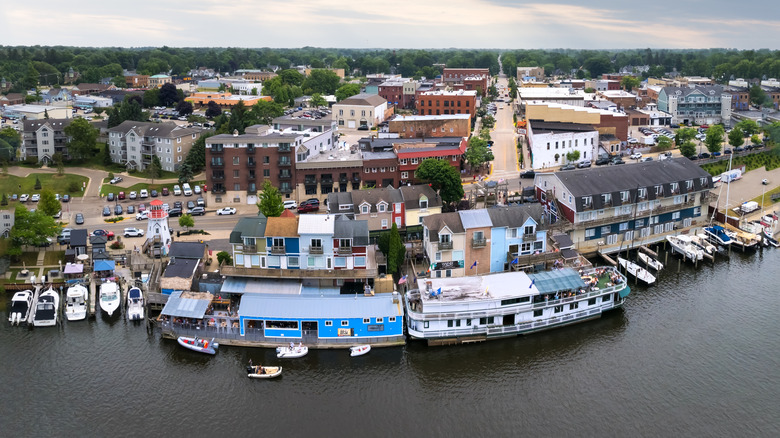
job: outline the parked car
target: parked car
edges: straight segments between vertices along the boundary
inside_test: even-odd
[[[195,216],[201,216],[205,214],[205,210],[204,207],[194,207],[188,211],[188,214]]]
[[[173,203],[173,207],[175,208],[182,209],[182,202],[180,201],[176,201]]]
[[[168,188],[167,187],[163,187],[161,192],[162,196],[168,196],[170,193]]]
[[[61,244],[67,244],[71,241],[70,240],[72,229],[70,228],[64,228],[61,232],[57,239],[58,243]]]
[[[216,212],[217,215],[232,215],[236,214],[237,210],[235,208],[231,207],[223,207],[225,208],[218,209]]]
[[[202,197],[198,197],[196,201],[196,205],[198,206],[205,207],[205,201]]]
[[[34,202],[39,202],[40,199],[40,195],[38,194],[33,194],[31,198],[31,201]]]
[[[182,215],[182,209],[180,208],[173,208],[172,210],[171,208],[168,212],[169,217],[177,217]]]
[[[316,198],[310,198],[305,201],[304,202],[304,203],[315,204],[318,206],[320,205],[320,200]]]
[[[27,194],[22,194],[19,199],[20,202],[27,202],[29,199],[29,195]]]
[[[529,171],[525,171],[520,174],[520,178],[529,179],[533,179],[535,176],[535,171],[533,170],[527,170]]]
[[[587,168],[591,167],[591,161],[589,160],[582,160],[584,161],[580,161],[577,165],[578,168]]]
[[[612,160],[608,157],[601,157],[597,159],[595,163],[597,166],[606,165],[610,163],[611,161]]]
[[[19,198],[17,194],[13,194],[11,197],[11,201],[17,201]]]
[[[105,206],[103,209],[103,213],[102,211],[103,216],[110,216],[111,214],[111,210],[109,206]]]
[[[196,207],[196,205],[194,201],[187,201],[187,209],[190,210]]]
[[[134,205],[130,204],[132,205],[128,205],[126,209],[127,214],[133,214],[135,213],[135,209]]]
[[[193,193],[189,183],[184,183],[182,186],[182,191],[185,196],[192,196]]]
[[[194,185],[193,190],[194,194],[201,194],[202,192],[201,187],[198,185]]]
[[[176,196],[180,196],[182,193],[181,189],[179,185],[174,185],[173,190],[174,195]]]
[[[122,205],[118,204],[114,206],[116,207],[115,208],[114,211],[115,215],[122,215],[123,213],[123,209]]]
[[[124,200],[125,198],[125,192],[121,191],[120,191],[117,196],[118,199],[120,200]]]
[[[113,240],[114,236],[115,236],[114,232],[106,230],[100,229],[98,229],[93,231],[90,235],[93,236],[106,236],[108,241],[109,240]]]
[[[149,195],[148,190],[144,189],[142,189],[141,191],[140,189],[139,197],[143,199],[148,197]]]
[[[356,129],[359,130],[364,131],[368,131],[369,129],[370,128],[366,125],[361,125]]]
[[[143,212],[147,210],[146,209],[145,204],[141,203],[143,204],[139,204],[138,210],[139,212]]]
[[[568,164],[566,165],[561,167],[560,170],[561,171],[565,171],[574,170],[578,167],[573,164]]]
[[[124,180],[123,179],[121,176],[117,176],[110,180],[110,184],[115,184]]]
[[[130,198],[132,200],[137,199],[137,193],[136,191],[133,191],[129,192],[129,200]]]
[[[743,152],[745,149],[742,147],[737,147],[732,150],[735,152]],[[34,194],[33,197],[35,196]]]
[[[107,198],[107,199],[109,202],[113,202],[115,201],[115,197],[114,193],[108,193]]]
[[[732,154],[732,150],[730,148],[726,148],[723,153],[728,155],[731,154]]]
[[[699,158],[702,159],[707,159],[711,157],[711,155],[710,154],[706,152],[703,152],[699,154]]]
[[[713,152],[712,155],[713,157],[717,157],[722,155],[721,152]]]
[[[158,195],[158,191],[154,189],[153,188],[150,192],[150,196],[153,197],[157,197]]]
[[[141,237],[144,235],[144,231],[142,229],[136,228],[125,228],[123,233],[125,238],[130,237]]]
[[[146,211],[138,211],[140,212],[136,213],[136,219],[137,221],[149,219]]]
[[[651,157],[645,157],[641,159],[640,162],[648,162],[653,161],[653,158]]]
[[[634,160],[638,160],[642,158],[642,154],[638,152],[634,152],[636,153],[631,154],[629,158]]]
[[[71,198],[70,195],[66,194],[62,196],[62,202],[69,202]]]
[[[625,164],[625,160],[624,162],[621,157],[616,157],[611,161],[610,165],[620,165]]]
[[[296,201],[294,200],[288,200],[284,201],[283,205],[285,209],[294,209],[298,206]]]
[[[82,213],[77,213],[75,216],[75,222],[77,225],[81,225],[84,224],[84,217]]]

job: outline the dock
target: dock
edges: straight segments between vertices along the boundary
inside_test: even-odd
[[[643,245],[639,247],[640,252],[641,251],[644,252],[649,255],[656,259],[658,258],[658,254],[645,245]]]
[[[612,266],[617,266],[617,262],[608,255],[606,253],[600,252],[599,251],[599,255],[608,263]]]
[[[88,313],[91,318],[95,317],[96,312],[96,308],[97,296],[96,289],[97,289],[94,278],[91,278],[89,284],[89,300]]]
[[[32,306],[29,312],[28,311],[27,321],[26,321],[29,326],[32,326],[33,324],[35,310],[39,297],[42,286],[34,285],[34,289],[32,302]]]

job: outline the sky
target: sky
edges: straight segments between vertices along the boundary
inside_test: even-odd
[[[136,47],[151,46],[198,47],[256,47],[293,48],[305,46],[351,48],[486,48],[509,49],[555,48],[594,49],[651,48],[734,48],[741,49],[780,48],[780,10],[774,0],[673,0],[635,1],[593,0],[587,1],[555,0],[551,2],[503,0],[208,0],[135,0],[131,2],[82,0],[39,0],[31,3],[17,2],[4,6],[0,19],[3,45],[48,45]]]

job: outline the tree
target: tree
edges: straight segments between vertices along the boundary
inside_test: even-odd
[[[88,121],[82,118],[75,118],[69,125],[64,128],[64,132],[69,138],[68,150],[71,157],[77,160],[84,159],[93,156],[99,131],[91,125]]]
[[[706,136],[704,142],[706,146],[710,153],[719,152],[722,146],[723,138],[725,132],[722,125],[713,125],[707,129]]]
[[[154,185],[154,180],[160,177],[162,170],[162,166],[159,157],[155,155],[152,159],[147,169],[147,174],[151,181]]]
[[[232,265],[233,262],[230,253],[226,251],[221,251],[217,253],[217,260],[219,265],[225,264],[226,265]]]
[[[695,128],[685,127],[677,130],[675,136],[675,140],[676,144],[681,145],[687,141],[691,141],[695,138],[697,134],[697,130]]]
[[[146,108],[150,108],[155,107],[160,105],[160,99],[159,95],[160,91],[159,88],[152,88],[145,91],[143,95],[143,106]]]
[[[663,151],[666,150],[670,149],[672,146],[672,140],[669,138],[665,136],[659,136],[658,140],[657,141],[657,145],[658,149]]]
[[[757,122],[753,120],[749,119],[743,119],[735,125],[735,128],[741,129],[745,136],[751,136],[760,132],[760,128]]]
[[[350,83],[341,86],[336,90],[335,94],[337,101],[341,101],[355,95],[359,94],[361,90],[360,84],[354,84]]]
[[[5,206],[9,205],[8,204],[8,201],[7,196],[4,192],[2,195],[2,199],[0,199],[0,205]]]
[[[148,112],[143,111],[142,104],[143,102],[141,96],[127,96],[121,104],[108,110],[108,126],[109,128],[117,126],[126,120],[137,121],[148,121]]]
[[[193,113],[193,106],[191,102],[184,100],[182,100],[177,104],[175,109],[179,114],[181,116],[185,116],[189,115]]]
[[[459,171],[450,165],[448,160],[441,160],[430,158],[424,160],[417,169],[416,173],[416,177],[425,182],[430,184],[433,189],[438,192],[443,202],[449,204],[459,201],[463,198],[464,194]]]
[[[765,92],[763,90],[759,85],[755,84],[750,88],[749,93],[749,97],[751,104],[758,107],[763,105],[766,101],[767,97]]]
[[[338,87],[340,82],[339,76],[333,71],[321,69],[313,69],[305,80],[301,86],[306,94],[319,93],[329,95],[334,93]]]
[[[178,222],[179,226],[185,228],[189,229],[194,226],[194,221],[193,217],[189,214],[185,214],[181,216],[180,216],[178,220]]]
[[[47,189],[42,191],[38,205],[38,210],[45,214],[49,216],[53,216],[61,211],[61,205],[60,201],[56,199],[55,194],[49,189]]]
[[[751,143],[754,145],[759,145],[761,144],[761,140],[758,134],[753,134],[751,138]]]
[[[47,237],[53,237],[57,235],[59,228],[55,222],[54,218],[50,215],[45,214],[40,210],[33,212],[29,211],[22,203],[16,204],[14,225],[11,230],[10,235],[12,245],[18,248],[25,245],[40,246],[47,243]]]
[[[495,121],[494,117],[490,115],[487,115],[482,118],[482,124],[483,128],[491,129],[495,126]]]
[[[684,157],[689,158],[695,155],[696,153],[696,145],[691,141],[687,141],[682,144],[681,144],[679,148],[681,153]]]
[[[184,163],[188,165],[192,173],[196,174],[205,169],[205,145],[206,139],[216,134],[212,132],[204,132],[193,144],[193,145],[185,158]]]
[[[318,93],[314,93],[311,97],[310,104],[313,108],[324,107],[328,105],[326,100],[322,97],[322,95]]]
[[[250,111],[250,118],[264,124],[270,124],[274,118],[282,116],[284,113],[284,107],[278,103],[264,100],[260,100],[254,105]]]
[[[55,164],[57,170],[57,174],[60,176],[64,176],[65,170],[64,161],[62,153],[58,152],[54,154],[53,153],[52,160]]]
[[[48,112],[47,108],[46,110],[45,108],[44,115],[44,119],[48,119],[50,118]]]
[[[729,144],[735,147],[741,147],[744,143],[744,132],[738,127],[734,127],[728,134],[728,138]]]
[[[589,87],[588,87],[584,89],[585,94],[586,93],[594,93],[596,92],[595,88]]]
[[[110,152],[110,148],[107,144],[102,148],[103,154],[103,164],[106,166],[110,166],[113,162]]]
[[[213,101],[209,101],[207,104],[207,108],[205,112],[205,116],[210,119],[214,117],[216,117],[222,114],[222,111],[218,104],[217,104]]]
[[[40,190],[42,186],[40,181],[39,177],[36,176],[36,179],[34,185],[34,189],[36,190]]]
[[[567,162],[575,162],[579,160],[581,155],[579,150],[575,150],[567,153],[566,156]]]
[[[265,180],[263,184],[262,192],[260,195],[260,199],[257,204],[258,209],[260,213],[267,217],[279,217],[284,210],[284,207],[281,195],[276,187],[275,188],[269,180]]]
[[[394,221],[389,232],[382,233],[378,240],[378,246],[380,250],[386,256],[388,273],[394,274],[400,271],[404,261],[405,251],[405,247],[401,239],[396,223]]]
[[[160,103],[164,106],[169,107],[174,105],[180,100],[177,88],[173,83],[166,83],[161,86],[159,90],[159,97]]]
[[[637,77],[633,76],[624,76],[621,80],[621,86],[628,92],[632,91],[632,89],[640,87],[640,81]]]
[[[487,146],[487,141],[478,137],[471,137],[469,140],[469,146],[464,154],[464,158],[474,169],[494,159],[492,152]]]
[[[180,167],[179,172],[178,182],[182,184],[186,183],[190,181],[194,178],[194,173],[190,164],[185,160]]]

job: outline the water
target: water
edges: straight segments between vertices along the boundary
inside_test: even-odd
[[[766,250],[751,257],[739,254],[695,270],[684,265],[679,275],[672,257],[655,287],[634,286],[624,308],[595,321],[533,335],[473,345],[429,348],[416,343],[401,348],[375,349],[365,356],[351,359],[347,350],[312,351],[304,359],[279,361],[272,350],[225,347],[213,358],[193,353],[121,319],[65,323],[62,328],[39,329],[11,328],[5,322],[0,330],[0,396],[3,436],[203,436],[207,435],[278,436],[594,436],[780,436],[780,308],[777,281],[780,276],[780,250]],[[250,358],[255,364],[282,365],[285,373],[277,380],[248,380],[244,368]],[[1,308],[0,315],[7,322],[7,309]]]

